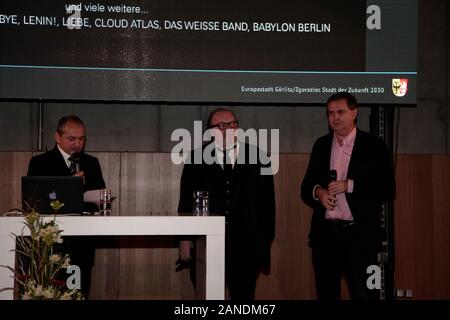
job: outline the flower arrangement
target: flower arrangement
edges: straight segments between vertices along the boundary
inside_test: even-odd
[[[69,254],[64,254],[60,252],[60,245],[63,241],[61,234],[62,233],[55,221],[57,215],[52,219],[45,219],[38,213],[33,210],[25,215],[24,228],[29,230],[30,236],[24,236],[24,232],[20,235],[12,234],[17,243],[16,256],[18,270],[8,266],[4,266],[13,272],[15,278],[18,284],[18,299],[23,300],[79,300],[84,299],[83,295],[80,290],[68,288],[66,281],[60,279],[65,274],[64,270],[70,266],[70,259]],[[51,203],[52,208],[57,212],[63,205],[59,200],[54,199]]]

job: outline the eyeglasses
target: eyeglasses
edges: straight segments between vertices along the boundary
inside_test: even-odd
[[[228,128],[235,128],[237,127],[239,122],[236,120],[232,120],[234,121],[226,122],[220,122],[214,125],[211,125],[210,128],[219,128],[220,130],[224,130]]]

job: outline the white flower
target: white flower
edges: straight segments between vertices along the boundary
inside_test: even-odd
[[[72,260],[68,257],[65,258],[67,259],[65,259],[62,267],[64,268],[68,268],[70,265],[70,261]]]
[[[38,285],[35,289],[34,291],[34,295],[35,297],[39,297],[43,295],[43,290],[42,285]]]
[[[54,254],[50,257],[50,261],[54,263],[58,263],[61,259],[61,256],[58,254]]]
[[[31,236],[27,238],[22,236],[19,240],[26,256],[30,259],[36,259],[36,264],[31,264],[25,272],[25,275],[14,273],[17,279],[24,282],[19,294],[19,299],[26,300],[81,300],[84,298],[81,292],[77,290],[68,291],[62,280],[56,278],[61,268],[68,268],[70,265],[70,258],[68,253],[54,254],[53,253],[55,243],[63,243],[62,232],[54,221],[47,222],[35,212],[27,214],[25,221],[25,225],[29,229]]]
[[[47,288],[47,289],[43,291],[42,296],[47,299],[53,299],[55,295],[55,290],[52,288]]]
[[[71,293],[67,292],[64,292],[59,298],[59,300],[71,300],[72,296],[71,298]]]
[[[54,242],[59,243],[63,243],[63,241],[62,237],[58,234],[56,238],[54,238]]]
[[[28,292],[27,290],[23,296],[22,295],[22,300],[31,300],[32,298],[32,294],[30,290],[28,290]]]

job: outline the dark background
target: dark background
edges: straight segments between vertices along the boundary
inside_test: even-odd
[[[382,30],[370,30],[366,28],[366,2],[358,0],[346,1],[345,7],[339,2],[327,0],[305,1],[229,1],[217,4],[204,1],[161,1],[157,2],[127,0],[126,4],[139,6],[148,13],[133,14],[81,12],[81,18],[90,18],[92,28],[70,30],[61,26],[0,25],[0,36],[6,49],[0,51],[0,98],[92,100],[99,101],[193,102],[210,103],[218,102],[271,103],[321,103],[330,93],[243,93],[240,87],[335,87],[383,87],[384,94],[357,93],[362,102],[412,104],[416,102],[416,75],[403,72],[416,72],[417,1],[376,1],[382,11]],[[164,20],[247,22],[251,30],[253,22],[331,24],[331,32],[253,32],[164,30]],[[25,15],[56,16],[59,23],[70,15],[65,12],[66,1],[9,1],[2,2],[1,14],[19,14],[19,22]],[[131,19],[158,20],[162,30],[107,28],[95,28],[94,23],[95,18],[108,19],[126,19],[131,24]],[[393,78],[409,78],[409,91],[406,97],[399,99],[392,94],[391,85]]]

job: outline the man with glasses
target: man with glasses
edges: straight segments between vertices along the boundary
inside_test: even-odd
[[[275,204],[273,175],[261,175],[261,169],[264,165],[260,162],[262,155],[267,158],[267,154],[255,146],[237,140],[238,119],[231,110],[224,108],[219,108],[211,112],[208,121],[208,128],[213,130],[214,141],[203,146],[202,151],[209,147],[215,160],[213,164],[207,164],[204,159],[199,163],[194,162],[194,151],[189,158],[193,161],[185,163],[181,179],[179,208],[178,213],[184,214],[193,212],[193,192],[197,190],[209,191],[209,210],[212,215],[220,215],[225,216],[226,224],[225,247],[225,280],[231,300],[250,300],[254,299],[257,278],[261,272],[268,274],[270,269],[270,251],[275,229]],[[187,263],[191,258],[193,242],[189,240],[182,240],[180,244],[179,258]],[[252,156],[256,155],[257,161],[249,161]]]

